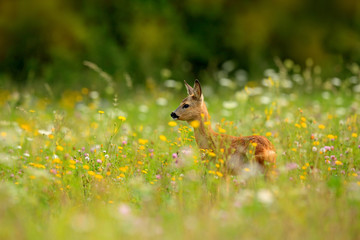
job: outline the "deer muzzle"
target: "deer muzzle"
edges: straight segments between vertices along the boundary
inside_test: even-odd
[[[172,112],[171,115],[171,117],[175,120],[179,118],[179,116],[174,112]]]

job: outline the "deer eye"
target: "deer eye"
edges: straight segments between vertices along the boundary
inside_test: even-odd
[[[189,106],[189,104],[185,104],[184,103],[183,108],[188,108]]]

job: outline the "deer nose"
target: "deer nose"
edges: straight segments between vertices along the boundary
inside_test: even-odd
[[[171,116],[173,119],[179,118],[178,114],[177,116],[175,112],[173,112],[172,111]]]

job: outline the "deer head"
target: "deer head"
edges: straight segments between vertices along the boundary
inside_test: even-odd
[[[174,111],[171,113],[171,117],[175,120],[179,120],[186,121],[190,122],[196,120],[200,121],[201,119],[201,114],[208,114],[205,106],[201,88],[199,80],[195,80],[194,87],[192,87],[185,81],[184,80],[185,84],[187,90],[188,96],[181,102],[179,107]]]

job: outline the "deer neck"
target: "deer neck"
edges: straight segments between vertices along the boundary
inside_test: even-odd
[[[214,132],[211,126],[210,119],[205,103],[203,103],[202,111],[201,113],[201,117],[196,120],[200,122],[199,127],[195,128],[194,129],[195,141],[196,139],[197,144],[200,149],[211,149],[215,152],[217,138],[216,137],[218,134]]]

